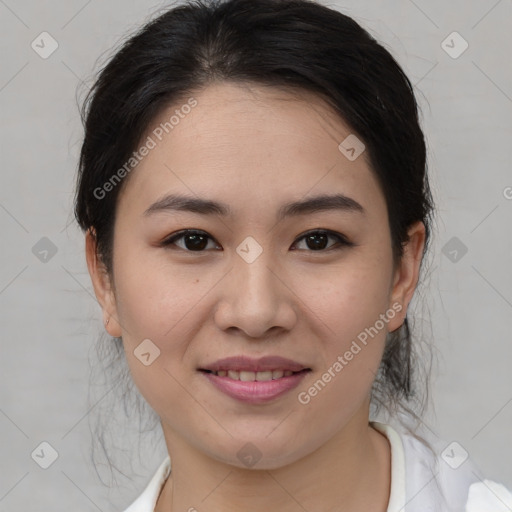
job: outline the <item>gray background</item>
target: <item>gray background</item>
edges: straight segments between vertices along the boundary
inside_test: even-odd
[[[112,46],[168,3],[132,1],[29,1],[0,0],[0,18],[2,66],[0,70],[1,150],[0,220],[2,232],[0,278],[1,352],[0,373],[0,512],[27,511],[120,511],[137,496],[166,453],[160,433],[143,441],[141,461],[134,460],[135,479],[120,478],[111,490],[100,483],[90,460],[91,444],[88,422],[114,394],[102,387],[88,397],[89,352],[102,331],[100,307],[95,301],[85,264],[83,236],[71,219],[73,188],[82,131],[76,102]],[[512,118],[512,0],[410,1],[346,1],[326,3],[354,17],[393,53],[415,85],[429,148],[429,161],[432,184],[439,212],[427,281],[413,301],[417,333],[436,346],[438,357],[432,380],[432,406],[424,424],[447,443],[456,441],[468,452],[486,477],[512,487],[512,236]],[[113,434],[126,446],[119,466],[130,474],[128,463],[138,442],[134,428],[120,427]],[[58,452],[58,459],[47,469],[42,469],[30,455],[45,440]],[[43,60],[30,45],[45,30],[59,43],[56,52]],[[455,59],[441,47],[444,40],[456,30],[470,46]],[[58,251],[43,261],[37,245],[46,236]],[[461,42],[447,40],[458,51]]]

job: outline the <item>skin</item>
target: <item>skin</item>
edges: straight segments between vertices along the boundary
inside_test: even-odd
[[[425,235],[423,223],[413,224],[402,260],[394,267],[385,200],[364,153],[352,162],[338,150],[338,144],[352,132],[320,99],[306,92],[301,97],[279,89],[247,84],[218,83],[194,95],[199,103],[134,169],[119,195],[114,235],[113,277],[108,275],[97,256],[94,238],[89,231],[86,236],[87,263],[97,298],[103,310],[109,335],[122,337],[128,364],[137,387],[159,415],[173,468],[157,501],[156,512],[199,510],[304,512],[387,510],[390,489],[390,448],[387,438],[368,425],[370,392],[383,352],[386,333],[400,327],[417,284]],[[266,404],[249,405],[229,397],[212,386],[196,368],[236,353],[251,356],[282,355],[312,368],[299,387]],[[298,392],[306,390],[349,348],[353,340],[396,303],[403,307],[355,357],[306,406],[297,400]],[[276,211],[283,203],[335,192],[349,196],[364,206],[365,214],[337,210],[312,213],[275,222]],[[172,192],[224,202],[234,211],[232,217],[170,211],[144,216],[144,211],[164,194]],[[317,250],[300,237],[314,229],[328,229],[346,236],[355,246],[340,246],[335,238],[327,239],[328,248]],[[195,229],[208,233],[201,253],[184,237],[171,246],[159,247],[160,242],[181,229]],[[248,264],[235,250],[248,235],[254,238],[264,250],[254,262]],[[133,354],[143,339],[149,339],[160,349],[160,355],[147,367]],[[262,453],[260,461],[248,468],[236,454],[249,441]],[[153,127],[170,118],[177,104],[154,119]]]

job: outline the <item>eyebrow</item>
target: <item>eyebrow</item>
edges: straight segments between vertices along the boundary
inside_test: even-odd
[[[366,212],[362,205],[355,200],[343,194],[337,194],[333,195],[321,195],[298,201],[288,203],[281,206],[277,214],[277,220],[281,220],[286,217],[303,215],[317,212],[334,210],[359,213],[364,215]],[[227,216],[232,215],[232,211],[229,206],[223,203],[205,199],[175,194],[168,194],[157,201],[144,211],[144,216],[149,216],[158,212],[177,211],[183,211],[195,213],[203,215],[212,215]]]

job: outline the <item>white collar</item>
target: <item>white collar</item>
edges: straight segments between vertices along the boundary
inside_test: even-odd
[[[387,437],[391,448],[391,477],[390,494],[387,512],[402,512],[406,499],[405,468],[405,455],[402,441],[398,433],[390,425],[375,421],[371,421],[370,425]]]

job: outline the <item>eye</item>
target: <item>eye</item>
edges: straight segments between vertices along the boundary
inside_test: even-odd
[[[208,239],[213,240],[208,234],[202,231],[194,230],[182,230],[172,235],[163,241],[160,245],[166,247],[172,245],[178,240],[184,239],[185,247],[179,246],[181,248],[186,250],[190,252],[202,252],[206,248],[207,244],[206,242]]]
[[[333,232],[329,230],[315,230],[309,232],[302,236],[298,239],[299,241],[304,240],[309,248],[316,252],[321,251],[326,249],[326,243],[329,238],[337,240],[340,246],[352,246],[355,244],[348,240],[345,236],[339,233]],[[329,250],[333,248],[334,244],[327,248]]]
[[[208,239],[214,241],[205,231],[193,230],[188,229],[177,232],[164,240],[160,245],[166,247],[176,244],[179,247],[189,252],[203,252],[207,247],[208,243]],[[326,250],[326,243],[329,238],[336,240],[340,246],[353,246],[354,244],[347,239],[344,235],[328,230],[314,230],[302,235],[298,240],[299,242],[304,240],[308,248],[316,252]],[[183,240],[184,247],[175,243],[179,240]],[[329,250],[336,244],[332,244],[328,249]]]

